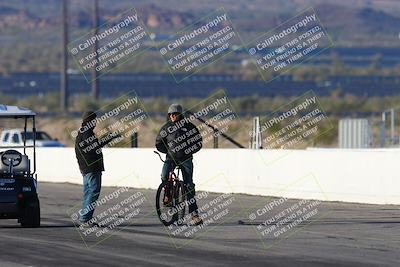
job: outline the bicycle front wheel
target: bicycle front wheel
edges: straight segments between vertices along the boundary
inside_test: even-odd
[[[159,185],[156,196],[156,209],[158,217],[162,223],[166,226],[173,224],[174,222],[178,220],[178,214],[175,205],[175,197],[174,190],[175,192],[174,186],[171,182],[165,181]],[[170,201],[164,201],[168,199]]]

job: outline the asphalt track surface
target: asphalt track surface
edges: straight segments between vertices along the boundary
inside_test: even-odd
[[[83,237],[82,232],[68,215],[79,205],[81,198],[81,185],[42,183],[40,189],[42,212],[42,227],[35,229],[23,229],[13,220],[0,220],[0,266],[166,266],[330,266],[400,266],[400,218],[398,206],[371,205],[333,203],[319,203],[318,210],[320,217],[309,224],[303,222],[290,229],[287,235],[262,237],[257,230],[258,221],[250,225],[248,215],[268,202],[266,197],[242,195],[233,195],[223,199],[230,213],[222,219],[213,221],[189,237],[170,234],[179,227],[168,229],[161,225],[154,212],[155,191],[132,189],[119,195],[126,198],[136,192],[146,195],[146,201],[140,205],[140,213],[130,220],[113,227],[112,231],[99,237],[91,236]],[[212,199],[222,198],[217,194],[208,194],[208,198],[200,199],[199,206]],[[103,188],[102,196],[117,189],[115,188]],[[116,206],[110,202],[104,205],[103,210]],[[289,205],[299,200],[288,200]],[[95,213],[99,215],[102,211],[100,207]],[[238,224],[239,220],[243,220],[246,224]],[[188,227],[189,231],[196,227]],[[233,202],[228,202],[231,197]]]

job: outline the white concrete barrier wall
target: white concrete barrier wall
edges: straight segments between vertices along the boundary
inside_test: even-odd
[[[364,150],[315,149],[307,150],[259,150],[237,149],[204,149],[195,155],[194,180],[196,184],[196,190],[205,190],[226,193],[242,193],[255,195],[318,199],[323,200],[377,204],[400,204],[400,149]],[[124,186],[156,189],[160,183],[160,175],[162,163],[150,148],[130,149],[107,148],[103,150],[106,170],[103,174],[103,186]],[[82,177],[79,171],[73,148],[38,148],[37,153],[37,173],[40,181],[57,182],[82,183]],[[317,182],[318,186],[305,184],[301,186],[289,186],[303,177],[309,177]]]

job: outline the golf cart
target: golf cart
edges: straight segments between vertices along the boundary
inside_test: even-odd
[[[13,123],[24,121],[24,133],[27,133],[28,124],[32,125],[33,139],[32,144],[27,145],[25,140],[21,145],[12,146],[10,145],[4,146],[0,146],[0,219],[17,219],[22,227],[40,227],[40,206],[37,192],[36,159],[35,141],[36,137],[35,118],[36,114],[30,110],[14,106],[0,105],[0,123],[8,120]],[[33,158],[33,172],[31,169],[31,160],[29,159],[28,154]]]

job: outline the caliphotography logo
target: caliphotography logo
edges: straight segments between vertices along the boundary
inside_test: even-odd
[[[172,75],[177,83],[182,81],[192,75],[236,50],[242,46],[242,42],[232,23],[229,18],[227,13],[223,7],[200,19],[191,25],[183,29],[177,33],[168,42],[160,43],[159,48],[160,54],[165,60]]]
[[[310,59],[314,56],[333,46],[333,42],[323,26],[317,15],[315,10],[311,7],[294,17],[286,21],[274,29],[257,38],[248,44],[248,52],[253,59],[261,75],[267,83],[275,79],[281,74],[287,72],[294,67]]]
[[[240,119],[224,90],[218,90],[203,100],[190,107],[183,107],[182,115],[182,119],[172,125],[167,125],[160,129],[160,134],[162,142],[169,152],[169,154],[176,163],[190,157],[194,153],[198,151],[202,152],[201,148],[213,147],[218,148],[218,142],[225,140],[235,146],[243,147],[232,138],[243,129],[243,124]]]
[[[68,48],[79,70],[81,71],[88,83],[93,82],[88,74],[92,71],[100,73],[99,77],[111,71],[116,68],[121,66],[126,62],[139,55],[150,47],[144,44],[152,39],[147,31],[144,24],[140,19],[138,14],[134,8],[131,8],[126,11],[114,17],[96,29],[69,43]]]
[[[300,178],[293,180],[287,185],[277,192],[272,193],[272,197],[268,197],[261,203],[257,203],[252,207],[246,207],[247,222],[240,222],[243,224],[248,224],[252,225],[265,249],[268,249],[291,237],[295,234],[299,234],[307,227],[311,224],[320,222],[332,212],[327,196],[321,187],[316,177],[311,173]]]
[[[294,151],[295,149],[306,148],[311,145],[320,136],[328,133],[333,129],[333,125],[327,116],[319,102],[317,95],[311,90],[285,105],[281,107],[271,114],[259,118],[259,122],[256,128],[248,132],[251,138],[257,138],[260,142],[258,151],[264,162],[268,165]],[[265,150],[281,150],[275,155],[267,153]]]
[[[177,193],[170,205],[161,204],[157,211],[160,219],[163,223],[166,231],[170,238],[172,243],[177,249],[181,249],[189,245],[195,240],[212,231],[218,231],[218,227],[223,226],[225,222],[230,220],[239,212],[235,209],[240,205],[234,194],[230,193],[233,190],[228,178],[222,173],[214,176],[208,179],[202,179],[203,182],[196,185],[196,192],[193,198],[191,188],[186,186],[179,188]],[[202,224],[193,224],[193,214],[192,210],[193,205],[197,207],[198,216],[202,219]],[[210,192],[210,189],[215,191],[215,187],[228,193],[216,193]]]
[[[93,159],[92,153],[101,154],[103,147],[113,148],[118,147],[127,147],[132,141],[133,136],[140,131],[146,121],[150,118],[135,91],[132,91],[114,99],[97,110],[93,116],[89,115],[81,119],[82,123],[78,129],[65,128],[74,142],[78,139],[76,147],[88,166],[95,164],[98,159]],[[112,153],[109,149],[106,153]]]
[[[88,205],[84,205],[80,202],[67,210],[67,215],[73,223],[87,249],[91,249],[108,239],[125,228],[133,224],[141,221],[147,216],[152,215],[147,207],[149,205],[150,199],[145,191],[125,186],[123,184],[140,184],[139,177],[133,173],[115,181],[112,187],[108,187],[95,202],[92,202]],[[82,222],[82,216],[90,212],[95,215],[89,220]]]

